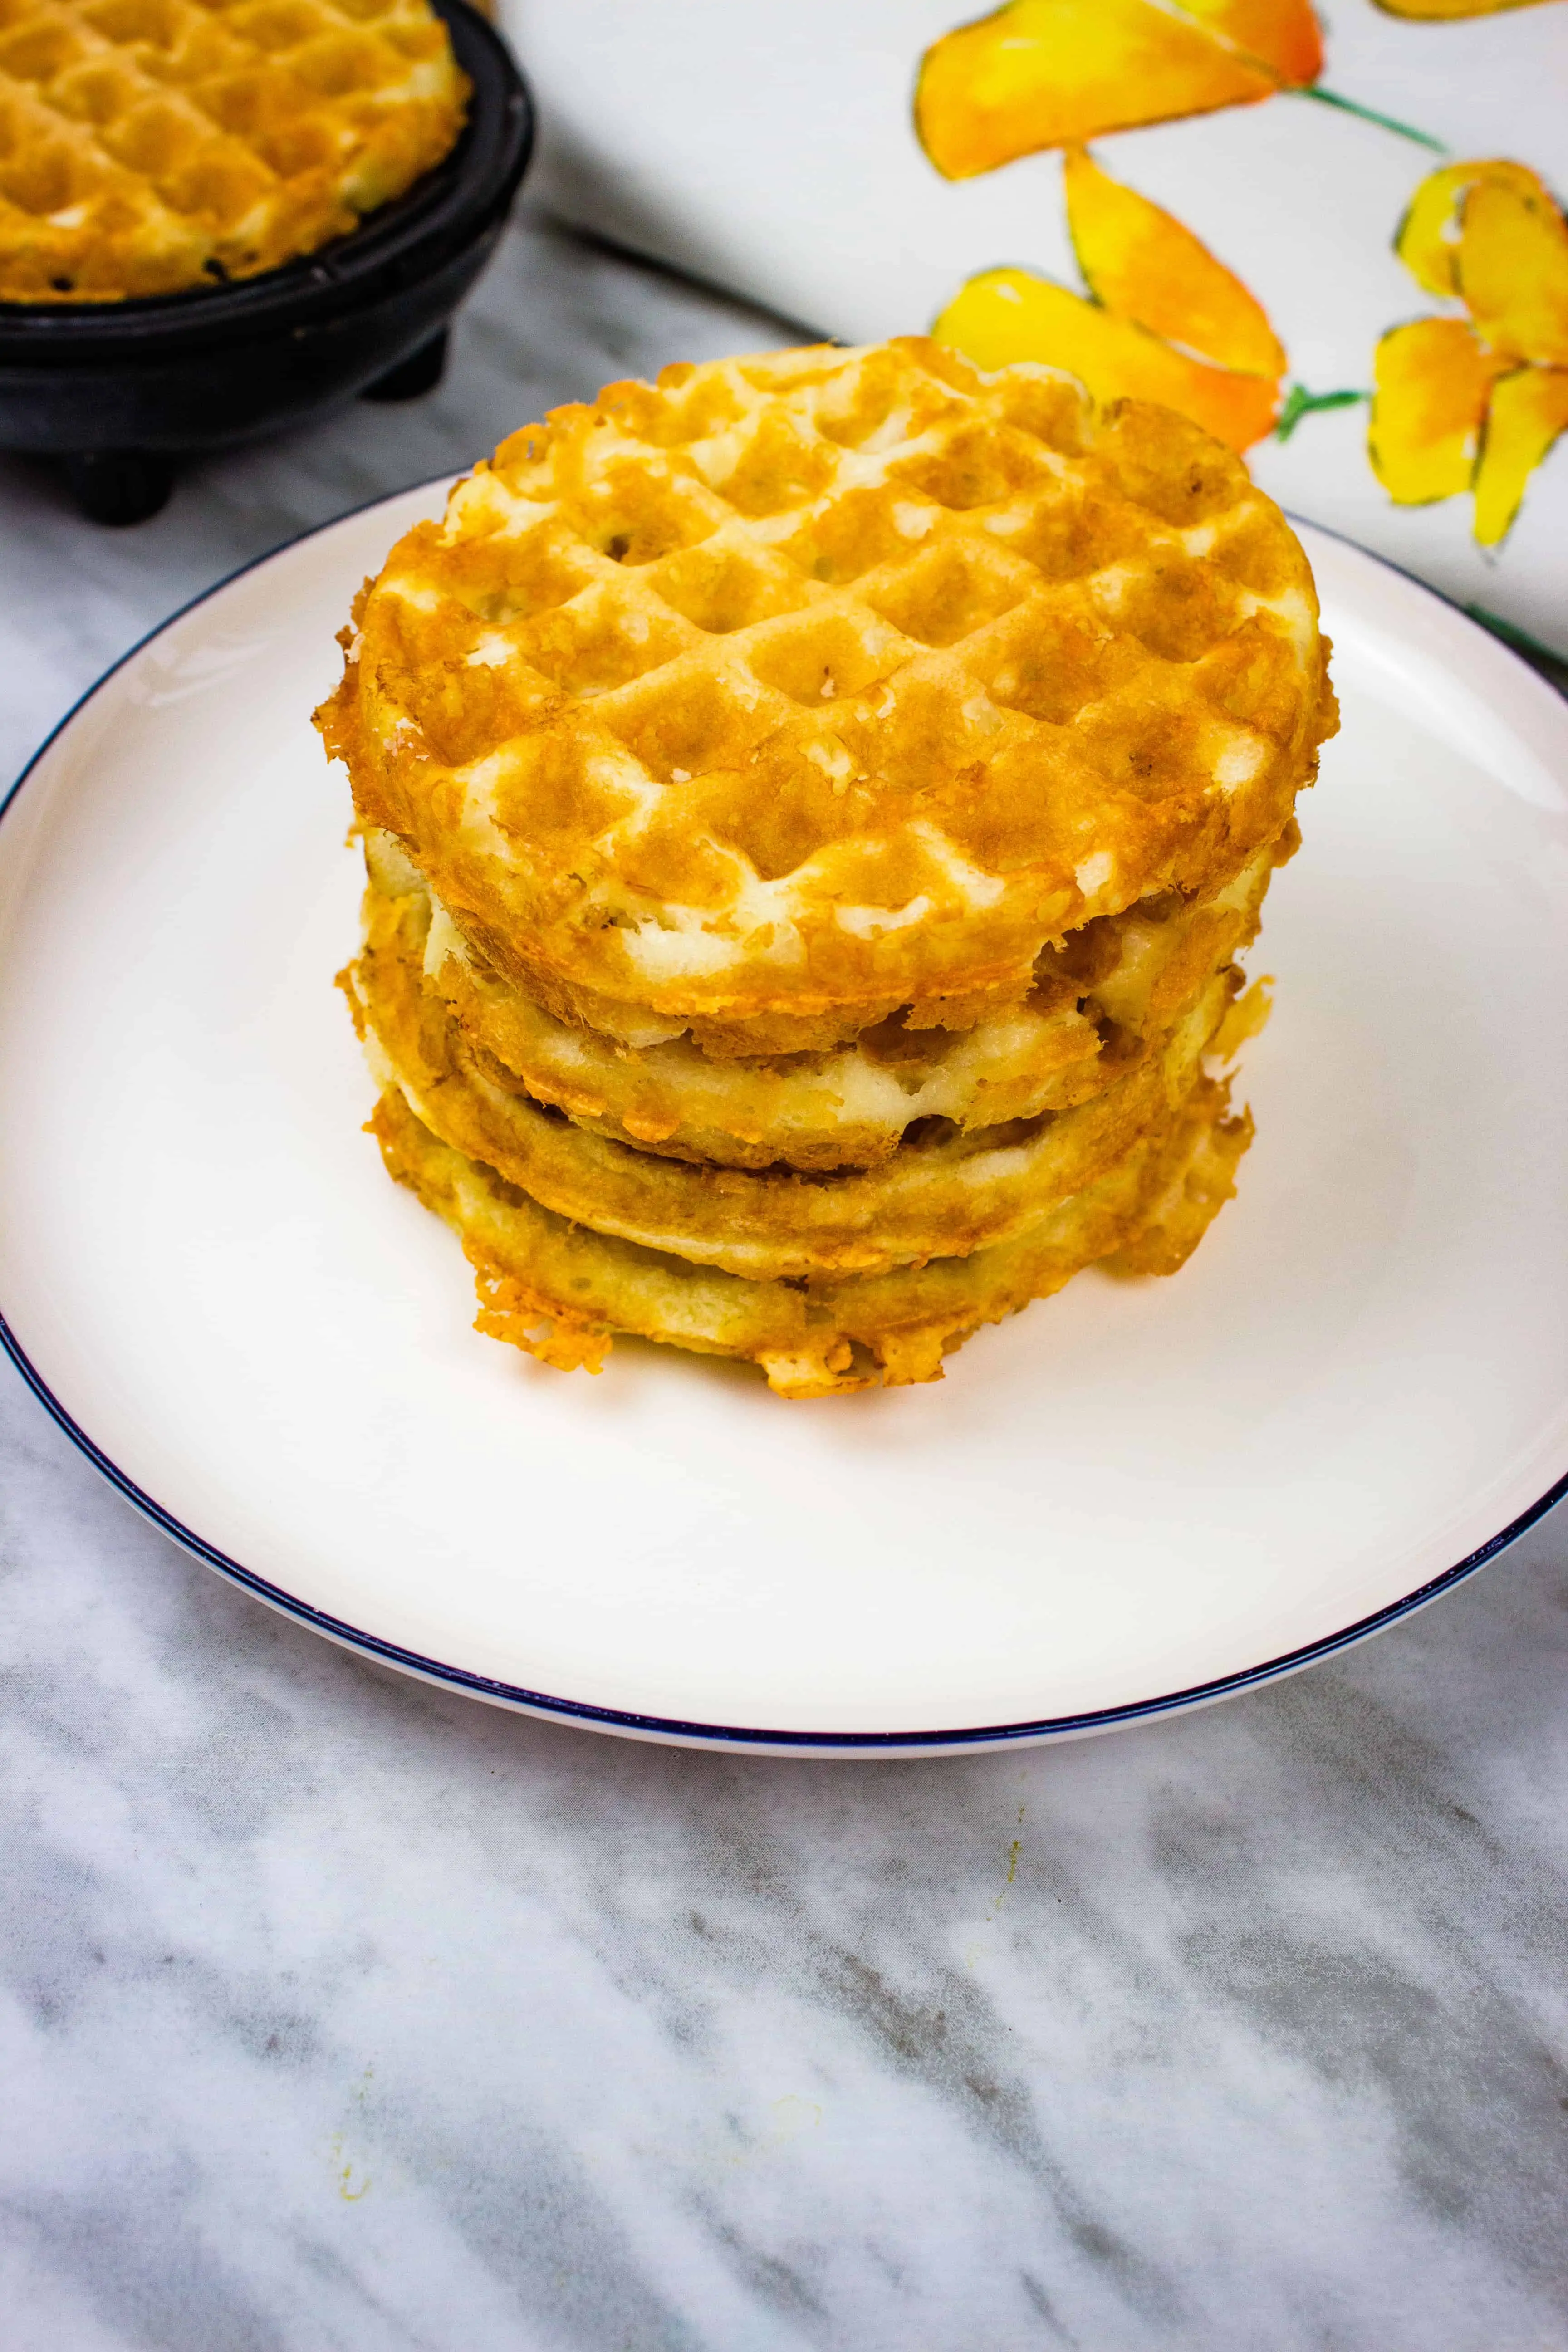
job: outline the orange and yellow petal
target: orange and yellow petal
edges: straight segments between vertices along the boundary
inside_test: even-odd
[[[1568,366],[1568,223],[1548,193],[1488,179],[1474,186],[1465,198],[1458,257],[1458,287],[1479,336],[1492,348],[1510,359],[1549,366]]]
[[[1471,482],[1488,398],[1499,368],[1463,320],[1426,318],[1393,329],[1381,339],[1374,352],[1373,401],[1368,433],[1368,454],[1373,468],[1390,496],[1398,503],[1419,504],[1444,499],[1466,488]]]
[[[931,162],[950,179],[971,177],[1041,150],[1083,142],[1104,132],[1262,100],[1281,85],[1265,62],[1222,44],[1190,14],[1147,0],[1011,0],[995,13],[949,33],[925,52],[915,97],[915,126]]]
[[[1456,163],[1433,172],[1420,184],[1394,240],[1396,254],[1426,290],[1443,298],[1459,295],[1459,247],[1467,202],[1472,192],[1484,185],[1514,190],[1523,200],[1552,202],[1544,183],[1528,167],[1500,159]]]
[[[1375,4],[1386,13],[1407,19],[1426,21],[1446,21],[1491,15],[1521,6],[1542,5],[1542,0],[1375,0]]]
[[[1240,452],[1271,431],[1278,407],[1278,387],[1274,380],[1205,366],[1136,325],[1045,278],[1015,268],[983,272],[968,281],[933,325],[933,338],[988,371],[1026,360],[1058,367],[1079,377],[1098,402],[1130,397],[1160,402],[1181,412]]]
[[[1190,230],[1150,200],[1110,178],[1080,148],[1066,157],[1064,181],[1069,231],[1083,275],[1092,292],[1109,310],[1219,368],[1277,379],[1285,373],[1286,356],[1258,300]]]
[[[1266,66],[1283,88],[1303,88],[1319,79],[1324,62],[1321,27],[1310,0],[1178,0],[1178,5],[1223,44]]]
[[[1568,425],[1568,370],[1524,367],[1499,378],[1492,390],[1475,477],[1474,534],[1480,545],[1494,546],[1505,537],[1516,516],[1530,476]]]

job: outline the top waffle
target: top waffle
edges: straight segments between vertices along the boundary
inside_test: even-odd
[[[1025,992],[1043,946],[1157,889],[1212,887],[1280,831],[1333,719],[1311,575],[1294,534],[1230,454],[1173,413],[1129,403],[1099,418],[1072,380],[1034,365],[983,375],[926,341],[904,340],[857,352],[821,348],[664,372],[657,388],[624,383],[514,436],[452,494],[445,522],[409,532],[361,597],[342,686],[320,716],[331,749],[347,759],[362,818],[398,835],[458,924],[489,961],[554,1013],[641,1045],[686,1028],[712,1054],[823,1048],[906,1005],[909,1025],[964,1026]]]
[[[362,215],[402,192],[451,149],[461,125],[468,85],[455,63],[446,26],[419,0],[0,0],[0,299],[60,302],[159,294],[266,271],[354,227]]]

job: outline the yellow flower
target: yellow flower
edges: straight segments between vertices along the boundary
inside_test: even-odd
[[[1462,305],[1466,314],[1422,318],[1392,330],[1377,344],[1368,446],[1372,464],[1391,497],[1400,503],[1423,503],[1473,490],[1475,538],[1485,547],[1500,543],[1514,520],[1530,476],[1568,425],[1568,223],[1539,175],[1521,164],[1498,160],[1457,164],[1431,173],[1418,189],[1395,240],[1395,249],[1425,290]]]
[[[922,58],[915,100],[916,130],[932,163],[949,179],[973,176],[1039,150],[1074,145],[1109,131],[1246,104],[1314,83],[1322,65],[1321,36],[1310,0],[1008,0],[1008,5],[940,38]]]
[[[1405,18],[1426,21],[1445,21],[1495,14],[1516,7],[1541,4],[1541,0],[1374,0],[1384,12]]]
[[[1091,299],[1020,268],[989,269],[969,279],[932,326],[933,337],[986,370],[1025,360],[1057,365],[1079,377],[1098,400],[1137,396],[1177,408],[1240,452],[1268,434],[1275,422],[1286,356],[1257,298],[1184,225],[1144,197],[1109,178],[1082,149],[1074,149],[1065,158],[1064,179],[1069,232]]]

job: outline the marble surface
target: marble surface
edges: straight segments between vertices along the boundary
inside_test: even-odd
[[[742,1761],[642,1747],[513,1718],[380,1672],[271,1615],[177,1552],[109,1492],[8,1371],[0,1381],[0,2345],[5,2352],[957,2352],[1193,2351],[1552,2352],[1568,2346],[1568,2053],[1563,1899],[1568,1889],[1568,1525],[1559,1517],[1428,1612],[1329,1667],[1187,1720],[1047,1751],[910,1764]],[[159,520],[119,536],[77,522],[41,468],[0,464],[5,764],[145,628],[234,565],[363,499],[458,464],[542,404],[668,359],[780,339],[768,321],[524,224],[465,319],[448,384],[414,409],[359,410],[310,436],[202,467]]]

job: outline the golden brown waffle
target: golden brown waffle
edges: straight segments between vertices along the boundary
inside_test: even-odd
[[[928,342],[854,352],[820,349],[666,373],[658,388],[622,384],[515,437],[452,495],[446,521],[411,532],[357,602],[342,685],[318,719],[350,769],[370,873],[364,950],[344,979],[383,1095],[374,1123],[389,1168],[458,1229],[480,1276],[480,1328],[561,1365],[597,1364],[616,1329],[757,1361],[784,1395],[938,1378],[944,1351],[1099,1259],[1124,1271],[1174,1271],[1229,1192],[1250,1130],[1202,1066],[1247,1025],[1232,957],[1252,936],[1272,868],[1295,846],[1292,804],[1335,720],[1310,570],[1286,522],[1226,452],[1173,415],[1129,403],[1100,417],[1069,380],[1035,367],[984,377]]]
[[[0,0],[0,299],[62,303],[163,294],[267,271],[353,228],[363,215],[401,193],[452,148],[461,125],[468,85],[455,63],[447,30],[425,0]]]
[[[657,389],[626,383],[513,436],[452,494],[446,520],[408,533],[361,600],[342,688],[320,716],[330,748],[346,758],[363,820],[397,835],[475,950],[550,1013],[642,1047],[687,1032],[713,1055],[825,1050],[906,1007],[905,1026],[966,1026],[1027,994],[1042,948],[1155,891],[1213,888],[1280,833],[1333,718],[1310,570],[1285,520],[1226,451],[1172,413],[1129,403],[1099,418],[1071,380],[1029,365],[983,377],[953,354],[914,339],[851,353],[822,348],[665,372]]]
[[[1200,1060],[1239,984],[1233,970],[1208,976],[1158,1055],[1143,1059],[1107,1090],[1072,1110],[975,1132],[911,1140],[877,1168],[823,1175],[698,1167],[615,1143],[493,1082],[441,1005],[423,990],[416,939],[385,922],[345,978],[379,1084],[398,1086],[421,1120],[447,1144],[484,1163],[559,1215],[686,1260],[758,1280],[879,1272],[1001,1244],[1034,1227],[1164,1122],[1198,1078]]]
[[[939,1118],[967,1130],[1073,1108],[1125,1076],[1131,1061],[1154,1050],[1199,983],[1250,943],[1274,866],[1292,853],[1298,836],[1293,820],[1284,839],[1260,852],[1223,888],[1190,904],[1173,892],[1085,927],[1042,958],[1026,1002],[964,1032],[908,1029],[898,1016],[828,1055],[757,1061],[711,1060],[683,1037],[638,1051],[555,1019],[477,958],[390,835],[372,834],[364,845],[377,905],[367,900],[366,931],[372,940],[405,918],[388,901],[417,900],[407,912],[423,937],[425,976],[496,1081],[562,1108],[576,1122],[624,1144],[695,1162],[752,1169],[781,1165],[809,1171],[875,1166],[887,1160],[912,1127]]]
[[[599,1369],[615,1332],[631,1333],[693,1351],[755,1360],[780,1395],[805,1399],[879,1384],[900,1385],[942,1378],[942,1359],[978,1328],[1058,1289],[1084,1266],[1100,1261],[1117,1272],[1165,1275],[1180,1267],[1235,1186],[1235,1168],[1252,1138],[1249,1118],[1228,1118],[1225,1087],[1205,1080],[1162,1131],[1020,1240],[913,1269],[802,1285],[749,1281],[568,1223],[480,1164],[437,1140],[395,1087],[384,1095],[371,1123],[389,1171],[456,1230],[475,1269],[480,1307],[476,1328],[562,1369]]]

